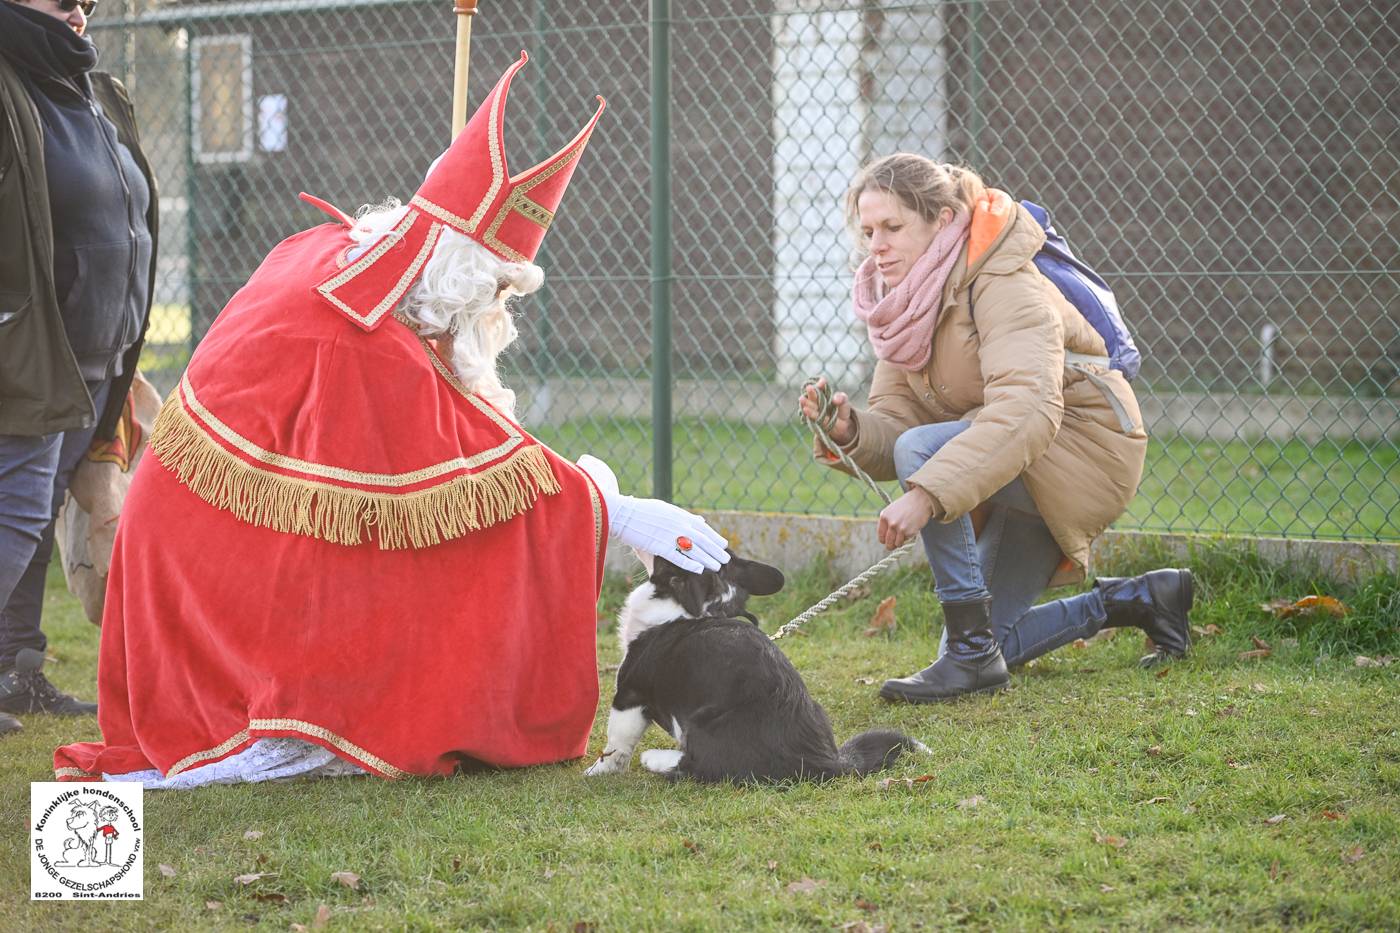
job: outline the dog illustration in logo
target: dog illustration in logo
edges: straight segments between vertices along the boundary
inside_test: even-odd
[[[104,863],[98,861],[96,841],[100,834],[98,808],[96,804],[74,803],[65,825],[73,835],[65,839],[63,857],[54,865],[68,867],[94,867]]]

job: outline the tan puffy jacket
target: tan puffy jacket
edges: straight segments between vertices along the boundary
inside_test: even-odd
[[[856,409],[856,439],[846,448],[856,463],[878,480],[894,480],[893,445],[903,431],[924,424],[964,420],[972,426],[949,442],[909,480],[934,498],[936,519],[947,522],[966,514],[1020,475],[1066,558],[1049,585],[1082,581],[1091,541],[1123,512],[1137,491],[1148,443],[1136,397],[1121,374],[1104,366],[1067,361],[1066,353],[1105,357],[1104,341],[1031,261],[1045,240],[1039,224],[1004,192],[990,190],[974,211],[968,242],[945,287],[930,360],[924,370],[912,373],[883,362],[877,363],[866,409]],[[816,459],[840,469],[819,448]]]

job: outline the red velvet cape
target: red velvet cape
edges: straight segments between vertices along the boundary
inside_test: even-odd
[[[429,344],[394,317],[368,332],[324,303],[310,288],[344,265],[345,230],[326,224],[280,243],[216,321],[163,410],[129,492],[116,539],[101,636],[98,716],[104,742],[67,745],[55,751],[56,776],[73,781],[154,768],[169,776],[239,752],[259,736],[294,736],[315,742],[383,777],[446,774],[465,757],[504,767],[554,762],[584,755],[597,701],[596,610],[606,539],[606,513],[592,480],[457,382]]]

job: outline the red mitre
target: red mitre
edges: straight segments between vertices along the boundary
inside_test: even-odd
[[[511,80],[529,59],[523,49],[519,60],[508,69],[410,201],[410,210],[395,228],[350,265],[315,286],[318,294],[366,330],[374,330],[415,282],[445,226],[471,238],[504,260],[519,262],[532,261],[558,207],[581,154],[606,104],[601,97],[595,115],[565,147],[534,167],[514,176],[508,173],[503,137],[505,104]],[[331,214],[346,223],[345,215],[330,207]],[[329,207],[317,199],[306,199],[324,208]]]

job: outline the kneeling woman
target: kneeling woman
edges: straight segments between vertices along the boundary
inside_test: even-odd
[[[1009,682],[1008,668],[1110,626],[1143,628],[1158,648],[1143,664],[1184,654],[1189,645],[1190,571],[1166,569],[1130,579],[1099,578],[1089,593],[1034,606],[1046,588],[1083,580],[1091,541],[1125,510],[1137,490],[1148,442],[1135,396],[1123,375],[1107,367],[1105,342],[1032,262],[1046,236],[1034,218],[1005,192],[988,188],[975,173],[910,154],[895,154],[862,170],[847,195],[847,217],[867,255],[855,274],[853,311],[865,322],[878,360],[866,409],[854,409],[843,392],[833,395],[829,434],[861,468],[879,480],[898,479],[907,492],[881,512],[877,534],[889,550],[920,534],[944,612],[946,649],[933,665],[908,677],[886,681],[880,693],[888,699],[926,702],[1003,689]],[[809,387],[799,401],[805,415],[817,417],[819,392]],[[817,460],[841,469],[834,455],[818,447]]]

